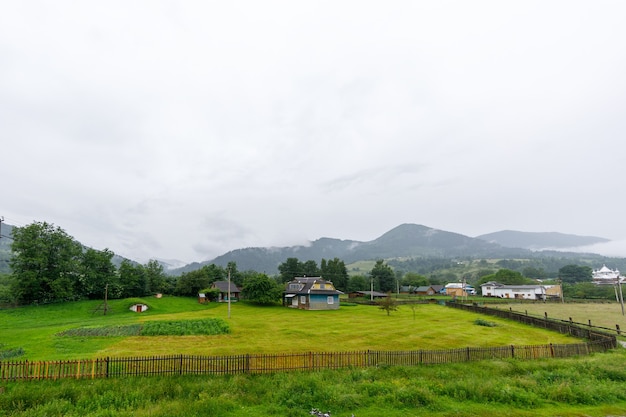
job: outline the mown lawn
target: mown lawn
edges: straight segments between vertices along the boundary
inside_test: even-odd
[[[278,306],[262,307],[241,303],[231,304],[231,318],[227,317],[227,305],[214,303],[203,305],[191,298],[167,297],[161,299],[127,300],[114,300],[110,302],[111,309],[106,316],[96,309],[101,302],[85,301],[47,306],[35,306],[0,311],[0,343],[4,349],[22,347],[28,360],[72,359],[111,356],[124,356],[176,354],[219,355],[228,354],[321,351],[446,349],[446,348],[559,343],[578,343],[576,339],[555,333],[496,318],[488,318],[497,325],[493,327],[475,325],[475,321],[483,316],[435,305],[402,306],[390,315],[374,306],[345,306],[335,311],[303,311]],[[71,328],[123,325],[155,320],[164,321],[196,320],[203,318],[223,318],[230,326],[230,334],[214,336],[141,336],[119,337],[62,337],[57,334]],[[139,314],[127,309],[134,301],[142,301],[151,306],[149,310]]]

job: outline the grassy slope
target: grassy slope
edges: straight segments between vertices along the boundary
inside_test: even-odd
[[[495,346],[578,342],[573,338],[507,321],[491,318],[499,326],[489,327],[475,325],[474,321],[482,316],[434,305],[403,306],[389,316],[378,308],[366,306],[345,306],[335,311],[303,311],[280,307],[259,307],[235,302],[231,308],[231,318],[227,319],[227,304],[202,305],[189,298],[166,297],[162,299],[144,299],[151,308],[146,312],[139,314],[128,311],[129,300],[115,300],[110,303],[113,309],[106,317],[100,313],[92,314],[99,302],[80,302],[0,311],[0,342],[7,348],[23,347],[29,360],[71,359],[92,357],[176,354],[220,355],[224,354],[319,351],[443,349],[470,346]],[[196,319],[206,317],[219,317],[227,320],[231,327],[231,334],[218,336],[152,337],[55,337],[59,331],[76,327],[127,324],[150,320],[173,320]]]

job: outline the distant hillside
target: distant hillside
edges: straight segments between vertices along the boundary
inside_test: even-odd
[[[505,247],[512,248],[522,248],[531,250],[554,249],[568,249],[602,243],[609,242],[609,239],[599,237],[587,236],[582,236],[552,232],[523,232],[517,231],[505,230],[479,236],[476,238],[492,243],[498,244]]]
[[[225,266],[232,261],[236,262],[238,269],[262,271],[268,274],[277,274],[278,266],[288,258],[293,257],[303,260],[314,260],[319,264],[322,259],[332,259],[336,257],[349,264],[357,261],[409,257],[440,257],[445,258],[468,257],[492,257],[499,258],[527,256],[526,250],[506,248],[497,244],[459,234],[430,228],[422,225],[410,224],[403,224],[389,231],[373,241],[365,242],[327,238],[318,239],[307,246],[299,246],[276,248],[250,248],[234,250],[209,261],[193,264],[171,271],[173,275],[198,269],[205,265],[213,264]]]

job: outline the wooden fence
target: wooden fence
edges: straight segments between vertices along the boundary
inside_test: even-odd
[[[392,365],[397,366],[411,366],[508,358],[533,359],[578,356],[609,349],[613,346],[605,340],[574,344],[558,344],[475,348],[471,347],[457,349],[437,350],[393,351],[315,352],[284,354],[253,354],[226,356],[201,356],[179,355],[147,357],[115,358],[101,358],[82,360],[50,361],[8,361],[0,362],[0,380],[10,381],[72,378],[83,379],[136,376],[171,375],[216,375],[245,373],[250,374],[282,372],[287,371],[316,371],[325,369],[358,368]]]

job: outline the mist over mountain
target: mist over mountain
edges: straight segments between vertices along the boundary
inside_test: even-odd
[[[550,233],[498,232],[483,237],[473,238],[461,234],[434,229],[423,225],[411,224],[403,224],[392,229],[376,239],[368,242],[335,239],[326,237],[314,241],[307,245],[276,248],[249,248],[233,250],[208,261],[190,264],[170,272],[174,274],[191,271],[210,264],[225,266],[230,262],[236,262],[239,270],[254,270],[271,274],[278,273],[278,266],[288,258],[293,257],[303,260],[315,260],[319,264],[322,259],[332,259],[336,257],[342,260],[347,264],[362,260],[420,257],[459,258],[469,257],[474,258],[519,258],[530,257],[534,253],[531,249],[543,247],[555,250],[581,246],[590,242],[602,242],[608,240],[603,238]],[[500,243],[497,239],[503,239],[506,245]]]
[[[513,248],[521,248],[533,250],[556,249],[569,249],[610,242],[610,240],[605,238],[590,236],[582,236],[552,232],[524,232],[508,230],[501,231],[477,236],[477,238],[506,247]]]

